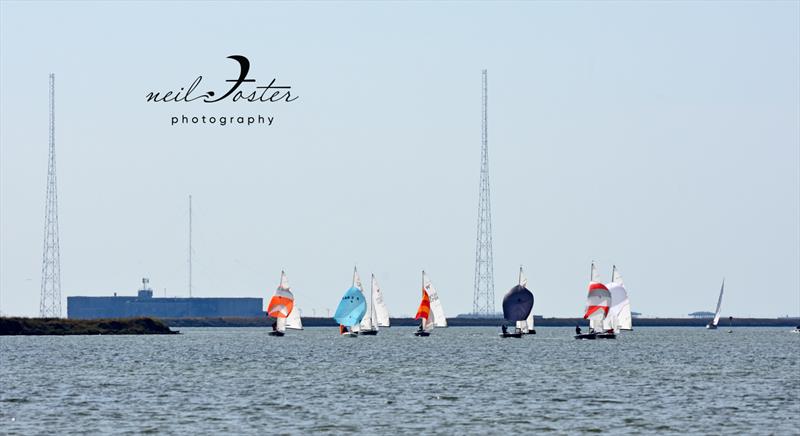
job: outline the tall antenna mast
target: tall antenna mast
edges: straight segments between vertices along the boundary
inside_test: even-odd
[[[49,75],[49,100],[50,104],[49,111],[49,152],[45,215],[41,287],[40,302],[40,317],[61,317],[60,249],[59,244],[57,201],[57,186],[55,144],[54,83],[54,74]]]
[[[483,69],[482,74],[482,119],[481,160],[477,230],[473,312],[476,315],[490,316],[495,313],[494,296],[493,261],[489,171],[488,148],[488,126],[487,115],[488,95],[487,70]]]
[[[193,297],[192,296],[192,197],[193,196],[189,195],[189,253],[188,251],[189,281],[188,285],[189,293],[189,298]]]

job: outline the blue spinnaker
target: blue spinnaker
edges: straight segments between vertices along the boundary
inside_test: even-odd
[[[533,293],[521,285],[517,285],[510,290],[503,298],[503,311],[505,320],[512,322],[526,320],[532,309],[534,301]]]
[[[340,324],[347,327],[352,327],[360,323],[364,316],[367,308],[365,298],[361,291],[355,287],[351,287],[344,295],[341,300],[334,315],[334,319]]]

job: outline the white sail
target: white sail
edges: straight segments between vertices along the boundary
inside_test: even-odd
[[[516,326],[520,330],[525,333],[527,333],[532,330],[534,326],[533,319],[533,309],[532,309],[525,321],[517,321]],[[522,266],[520,266],[519,279],[519,285],[527,289],[528,280],[525,274]]]
[[[606,285],[611,296],[608,315],[603,323],[604,330],[608,330],[612,329],[616,331],[623,330],[632,330],[632,320],[630,304],[627,292],[622,281],[621,275],[614,265],[612,272],[612,276],[614,280]]]
[[[612,271],[612,282],[617,283],[621,285],[624,285],[624,283],[621,275],[618,270],[617,270],[615,265],[614,264]]]
[[[289,329],[302,330],[303,328],[299,308],[295,305],[292,311],[285,320],[285,327]]]
[[[598,269],[595,264],[593,260],[591,264],[590,281],[595,282],[600,282],[600,279]]]
[[[724,278],[723,280],[719,295],[714,318],[712,323],[715,328],[718,324],[720,317],[720,312],[724,289]]]
[[[374,320],[374,287],[371,293],[370,298],[364,298],[367,306],[366,314],[362,320],[360,324],[360,329],[368,331],[371,330],[376,329],[376,324]]]
[[[434,320],[436,327],[447,327],[447,322],[438,293],[433,286],[430,280],[423,270],[423,278],[424,288],[428,294],[430,300],[431,312],[431,316]]]
[[[372,278],[372,284],[374,304],[375,323],[379,326],[384,327],[390,327],[390,318],[388,310],[384,302],[383,295],[379,285],[373,273]]]
[[[523,268],[524,267],[520,266],[519,281],[519,285],[522,287],[527,288],[527,284],[528,282],[527,278],[524,273]]]
[[[286,318],[277,318],[276,321],[276,330],[280,332],[285,332],[286,328]]]
[[[352,286],[356,288],[363,294],[363,289],[359,274],[358,275],[357,269],[358,268],[354,267],[353,280],[353,282]]]
[[[436,319],[433,311],[431,308],[431,312],[430,312],[427,320],[423,319],[422,321],[424,330],[429,332],[434,329],[433,328],[437,326],[436,323]]]

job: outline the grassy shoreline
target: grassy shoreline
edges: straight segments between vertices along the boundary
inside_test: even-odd
[[[12,317],[0,317],[0,336],[19,335],[130,335],[165,334],[177,334],[178,332],[170,329],[168,325],[157,319],[143,317],[139,318],[104,319],[81,320],[60,318],[34,318]]]

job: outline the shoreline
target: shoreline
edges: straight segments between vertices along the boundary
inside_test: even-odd
[[[169,326],[161,320],[149,317],[113,319],[91,319],[83,320],[60,318],[35,318],[13,317],[0,317],[0,336],[54,336],[77,335],[149,335],[178,334],[178,331],[171,330]]]

